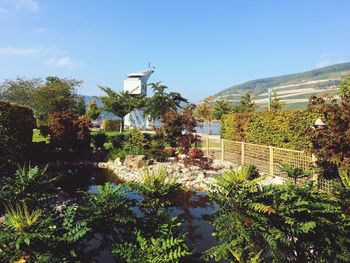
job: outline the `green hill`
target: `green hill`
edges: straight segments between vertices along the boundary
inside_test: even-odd
[[[256,104],[263,107],[267,105],[268,99],[267,90],[270,88],[277,92],[278,97],[282,99],[286,104],[285,108],[301,108],[305,106],[309,97],[313,95],[337,95],[339,81],[350,73],[350,62],[348,63],[337,64],[300,73],[285,75],[254,80],[230,87],[214,95],[217,98],[222,97],[233,102],[239,101],[241,95],[242,95],[248,91],[251,91]]]

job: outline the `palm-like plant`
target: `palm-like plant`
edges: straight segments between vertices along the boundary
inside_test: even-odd
[[[42,211],[39,209],[34,210],[30,212],[29,211],[27,206],[24,202],[23,205],[17,204],[15,207],[11,205],[6,206],[6,224],[10,227],[14,229],[16,231],[22,231],[27,228],[32,226],[36,223],[37,223],[41,215]]]
[[[57,182],[60,176],[50,177],[47,171],[47,167],[43,168],[33,167],[29,164],[18,168],[14,176],[5,177],[0,193],[0,199],[2,199],[9,203],[13,203],[24,202],[30,207],[36,207],[45,205],[49,200],[53,198],[57,192],[56,188],[54,187],[54,183]]]
[[[289,178],[293,179],[294,184],[296,185],[298,180],[298,179],[310,177],[312,175],[320,171],[316,168],[310,169],[303,169],[299,167],[294,167],[287,164],[281,164],[280,166],[280,170],[286,173]]]
[[[165,166],[160,166],[155,169],[151,170],[149,168],[145,168],[142,172],[141,177],[142,182],[133,186],[139,193],[148,198],[153,199],[162,199],[170,196],[176,193],[180,190],[180,185],[174,176],[168,174]]]

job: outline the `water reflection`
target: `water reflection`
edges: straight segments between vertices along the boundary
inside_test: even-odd
[[[187,234],[187,242],[189,246],[194,253],[191,259],[187,259],[186,262],[202,262],[201,258],[201,253],[213,246],[216,242],[212,234],[214,227],[205,219],[205,215],[213,213],[216,208],[205,192],[184,192],[173,197],[169,205],[165,207],[147,207],[142,196],[132,191],[125,197],[135,200],[139,204],[132,209],[135,214],[141,214],[144,219],[143,224],[151,233],[156,226],[171,217],[177,217],[183,221],[183,226],[182,231]],[[65,167],[65,169],[59,168],[62,170],[69,171],[67,176],[64,176],[59,185],[65,192],[77,198],[83,192],[98,193],[97,187],[111,181],[116,185],[121,183],[118,179],[106,170],[98,168],[73,168]],[[86,250],[89,259],[94,258],[94,262],[103,262],[107,263],[118,262],[116,258],[110,253],[110,249],[104,240],[108,240],[111,238],[105,236],[100,239],[97,234],[96,239],[90,241]],[[51,169],[51,172],[59,172],[59,169]],[[83,262],[93,262],[87,259]]]

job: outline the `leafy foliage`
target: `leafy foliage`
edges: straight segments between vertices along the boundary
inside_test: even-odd
[[[104,106],[104,110],[108,112],[112,113],[119,117],[121,120],[120,132],[124,131],[124,119],[126,115],[135,109],[142,106],[144,103],[144,97],[141,95],[133,95],[126,91],[116,92],[108,87],[100,87],[101,90],[105,92],[107,96],[100,97]]]
[[[216,100],[214,104],[214,110],[213,115],[214,119],[218,120],[222,120],[221,119],[224,114],[227,114],[233,111],[233,107],[229,101],[224,99],[218,99],[220,100]]]
[[[34,103],[33,107],[35,115],[41,122],[45,124],[49,122],[49,118],[51,113],[58,112],[62,112],[71,111],[79,115],[81,107],[76,107],[81,101],[79,97],[76,92],[76,88],[82,84],[82,81],[77,80],[73,79],[63,79],[56,77],[51,76],[46,78],[46,83],[38,88],[34,90],[33,97]],[[79,109],[79,112],[76,110]]]
[[[350,165],[350,96],[343,96],[339,102],[333,98],[330,102],[322,98],[312,97],[309,102],[308,109],[318,115],[327,125],[309,131],[308,137],[312,144],[311,151],[317,156],[319,164],[330,163],[340,167],[343,169],[349,169]]]
[[[95,100],[91,100],[93,101],[90,101],[89,106],[86,112],[86,114],[91,120],[95,120],[99,118],[101,114],[101,110],[99,109]]]
[[[349,75],[341,81],[339,87],[339,95],[343,98],[349,97],[350,95],[350,75]]]
[[[182,97],[180,93],[175,92],[171,92],[167,93],[165,90],[169,87],[160,84],[160,82],[156,83],[151,83],[149,84],[153,90],[153,96],[146,99],[144,113],[144,115],[148,117],[153,120],[159,119],[163,119],[166,114],[170,112],[177,112],[181,107],[182,109],[181,103],[188,103],[186,99]]]
[[[307,182],[296,186],[290,183],[264,186],[259,184],[260,178],[250,180],[245,171],[229,172],[217,178],[217,183],[212,189],[210,195],[220,207],[213,217],[213,223],[216,228],[215,233],[219,244],[207,251],[206,258],[212,258],[218,261],[224,259],[236,262],[326,262],[333,261],[342,262],[349,251],[347,246],[349,241],[347,225],[348,215],[344,214],[337,202],[326,193],[314,191],[312,182]]]
[[[180,185],[177,181],[176,178],[169,175],[168,174],[165,166],[160,166],[153,170],[146,168],[142,171],[142,175],[141,176],[142,182],[133,186],[138,192],[147,198],[155,202],[164,201],[165,198],[175,194],[180,191]]]
[[[314,168],[312,169],[307,169],[305,170],[301,168],[297,167],[293,167],[287,164],[281,164],[280,167],[281,171],[286,172],[288,177],[293,179],[295,185],[297,184],[298,180],[299,179],[309,177],[318,172],[319,172],[319,169]]]
[[[147,238],[142,235],[140,231],[136,231],[136,242],[130,243],[125,243],[117,245],[113,252],[114,253],[120,255],[124,262],[133,263],[143,262],[148,263],[156,263],[178,262],[182,259],[191,254],[185,242],[183,234],[177,237],[173,235],[173,231],[174,225],[164,224],[157,229],[155,233],[156,237]]]
[[[29,159],[30,147],[32,140],[33,130],[36,126],[35,121],[32,110],[26,107],[9,103],[7,102],[0,101],[0,169],[15,167],[17,163],[21,163]]]
[[[55,190],[54,183],[59,180],[60,176],[50,177],[47,172],[46,168],[42,169],[38,168],[37,166],[32,168],[29,164],[28,166],[24,165],[23,167],[18,167],[15,176],[8,176],[3,179],[3,185],[0,192],[0,198],[4,201],[11,204],[16,204],[20,202],[25,202],[32,207],[43,207],[46,203],[57,195],[57,191]]]
[[[90,119],[83,117],[79,117],[71,112],[55,112],[50,115],[50,123],[48,127],[41,127],[41,130],[45,135],[50,134],[50,143],[53,147],[60,148],[64,150],[83,150],[89,148],[91,139],[89,129]]]
[[[121,123],[121,121],[119,120],[104,119],[102,122],[102,128],[105,132],[112,131],[120,131]]]
[[[162,126],[160,132],[163,136],[165,142],[169,143],[171,147],[175,147],[180,146],[186,153],[191,146],[191,144],[195,142],[195,138],[193,134],[195,131],[195,127],[197,126],[197,122],[194,116],[194,111],[195,107],[193,105],[189,105],[184,111],[180,113],[176,112],[170,112],[166,113],[162,119]]]
[[[42,81],[36,78],[32,79],[26,79],[19,77],[15,78],[17,79],[11,80],[6,80],[0,84],[0,100],[2,100],[13,103],[27,106],[32,107],[34,103],[33,100],[33,96],[34,90],[42,85]]]
[[[234,140],[239,141],[243,140],[247,142],[299,150],[303,150],[309,147],[311,143],[306,137],[310,130],[312,125],[317,117],[317,114],[309,111],[299,110],[288,111],[284,110],[277,110],[275,111],[238,114],[236,113],[225,115],[222,120],[222,129],[221,134],[224,139]]]
[[[102,132],[99,132],[93,135],[92,136],[92,140],[95,147],[95,148],[99,149],[103,149],[104,148],[104,144],[107,140],[107,136],[106,133]]]
[[[285,104],[285,103],[281,101],[281,99],[277,97],[277,93],[278,92],[274,91],[273,96],[273,98],[271,102],[271,109],[274,110],[278,110],[282,109],[282,108]]]

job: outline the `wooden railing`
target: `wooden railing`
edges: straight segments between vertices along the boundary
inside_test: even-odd
[[[287,174],[280,169],[280,164],[286,164],[296,168],[308,169],[314,166],[316,160],[313,155],[306,152],[263,145],[254,144],[243,142],[233,141],[216,138],[212,136],[198,136],[199,140],[198,147],[202,149],[207,156],[224,161],[229,161],[236,164],[243,165],[253,165],[257,167],[259,171],[270,175],[284,178],[288,178]],[[315,174],[312,179],[318,182],[318,187],[323,190],[329,190],[331,186],[330,181],[319,177]],[[305,179],[300,179],[299,181],[307,180]]]

